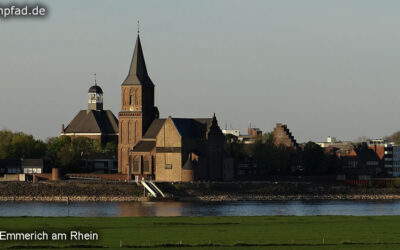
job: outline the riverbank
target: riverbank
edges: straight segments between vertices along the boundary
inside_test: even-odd
[[[0,224],[3,230],[9,232],[34,232],[41,233],[43,229],[50,237],[54,233],[66,233],[65,240],[54,240],[32,241],[22,241],[14,240],[4,241],[1,246],[2,249],[26,249],[39,248],[44,249],[106,248],[110,249],[123,248],[138,248],[155,249],[166,248],[173,249],[178,248],[211,249],[240,249],[252,247],[256,249],[313,249],[317,248],[332,249],[397,249],[400,245],[398,238],[400,228],[396,225],[400,224],[400,216],[259,216],[253,217],[152,217],[120,218],[54,217],[50,218],[38,217],[0,217]],[[71,234],[74,230],[83,233],[98,234],[98,240],[80,240],[72,239]]]
[[[137,196],[0,196],[0,202],[61,202],[65,203],[74,202],[138,202],[161,201],[176,201],[199,202],[229,202],[252,201],[319,201],[342,200],[355,200],[378,201],[387,200],[385,201],[394,200],[400,200],[400,195],[352,195],[347,194],[343,195],[266,195],[213,195],[193,197],[188,196],[182,197],[171,197],[167,199]]]
[[[238,201],[290,201],[303,200],[307,201],[318,200],[400,200],[400,188],[392,187],[356,187],[337,182],[330,183],[316,182],[250,182],[210,183],[206,182],[184,183],[156,183],[167,196],[167,200],[186,201],[213,202]],[[112,202],[155,201],[159,199],[144,197],[144,188],[134,183],[112,182],[96,182],[63,181],[59,182],[42,182],[38,183],[20,182],[6,182],[0,183],[0,201],[7,202]]]

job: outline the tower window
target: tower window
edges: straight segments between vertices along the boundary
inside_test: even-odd
[[[129,105],[133,105],[134,103],[134,96],[132,95],[130,95]]]

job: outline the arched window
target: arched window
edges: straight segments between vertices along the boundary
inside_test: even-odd
[[[135,173],[139,172],[140,166],[140,159],[139,157],[141,156],[135,156],[133,160],[133,172],[137,172]]]
[[[143,172],[147,173],[150,172],[150,161],[149,157],[144,157],[143,168]]]
[[[132,106],[137,105],[137,90],[133,89],[130,89],[129,94],[129,105]]]
[[[137,91],[136,89],[134,95],[134,101],[136,102],[134,102],[137,107],[138,104]]]

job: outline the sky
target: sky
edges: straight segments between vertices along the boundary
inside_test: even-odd
[[[353,140],[361,136],[380,138],[400,130],[400,83],[400,26],[400,1],[339,0],[325,1],[315,0],[237,1],[233,0],[173,1],[115,1],[87,0],[83,1],[12,1],[16,3],[38,3],[45,6],[48,14],[43,18],[17,18],[0,19],[0,127],[32,134],[40,140],[59,135],[62,123],[67,125],[81,109],[87,109],[87,91],[94,81],[94,72],[104,92],[104,109],[110,109],[117,117],[121,106],[120,86],[127,74],[137,35],[137,20],[140,20],[140,35],[148,71],[155,86],[155,101],[162,117],[211,117],[215,111],[221,128],[239,129],[245,135],[250,124],[266,132],[272,131],[276,123],[286,123],[298,142],[323,141],[330,135],[342,140]],[[9,1],[1,1],[2,6]]]

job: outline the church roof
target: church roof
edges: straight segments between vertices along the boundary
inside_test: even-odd
[[[154,85],[149,76],[147,72],[147,70],[143,53],[139,35],[138,35],[130,67],[128,75],[122,84],[123,85],[139,85],[154,86]]]
[[[113,134],[118,133],[118,120],[110,110],[81,110],[75,117],[67,127],[65,128],[64,133],[100,133]]]
[[[167,119],[155,119],[151,124],[145,133],[143,137],[145,139],[155,139],[162,126],[163,126],[166,120]]]
[[[205,137],[208,130],[212,123],[212,118],[201,118],[197,119],[189,118],[171,118],[174,123],[178,131],[182,137],[197,138],[201,138]]]
[[[175,126],[182,137],[193,138],[205,138],[208,131],[209,132],[213,122],[213,118],[171,118]],[[160,130],[165,123],[166,119],[155,119],[151,124],[145,133],[143,137],[144,140],[155,139]]]

